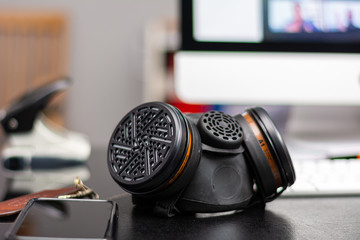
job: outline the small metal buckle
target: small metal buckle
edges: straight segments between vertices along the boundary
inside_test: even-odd
[[[76,198],[80,198],[87,197],[93,199],[99,199],[99,195],[94,191],[90,188],[83,184],[82,180],[80,180],[77,176],[74,180],[74,183],[76,188],[80,188],[77,192],[73,194],[63,195],[58,196],[58,198],[63,199]]]

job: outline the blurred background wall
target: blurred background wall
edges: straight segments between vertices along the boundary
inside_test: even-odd
[[[30,1],[24,0],[14,0],[10,1],[0,0],[0,11],[10,11],[14,9],[27,10],[54,10],[63,12],[68,16],[69,24],[69,48],[68,71],[73,81],[71,88],[67,92],[64,117],[67,128],[84,133],[89,136],[94,147],[105,147],[113,129],[122,116],[131,108],[143,102],[144,68],[144,56],[145,48],[144,35],[147,24],[152,21],[161,18],[176,18],[178,14],[178,4],[176,0],[106,0],[102,1],[90,0],[78,0],[74,1],[68,0],[34,0]]]

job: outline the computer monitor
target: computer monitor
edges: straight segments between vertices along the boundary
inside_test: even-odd
[[[246,104],[305,105],[360,105],[360,1],[341,0],[181,0],[181,50],[175,54],[174,68],[175,90],[178,97],[184,102],[206,104]]]

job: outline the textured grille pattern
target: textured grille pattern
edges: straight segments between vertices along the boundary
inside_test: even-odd
[[[134,109],[125,116],[115,130],[110,142],[109,151],[110,156],[109,158],[111,169],[119,178],[118,181],[128,184],[135,183],[139,183],[146,180],[163,167],[169,157],[169,153],[173,146],[174,142],[174,120],[169,111],[165,108],[149,105],[145,105]]]
[[[237,145],[241,143],[242,137],[242,132],[240,126],[236,120],[230,116],[221,112],[215,111],[210,111],[206,113],[200,118],[202,131],[205,132],[210,137],[217,140],[217,143],[221,142],[223,144]],[[213,145],[215,144],[210,144]]]

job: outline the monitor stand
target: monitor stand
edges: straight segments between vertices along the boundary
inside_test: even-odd
[[[360,108],[357,106],[295,106],[291,109],[286,127],[285,137],[290,153],[297,158],[305,158],[310,157],[321,158],[329,156],[357,154],[360,150]]]

